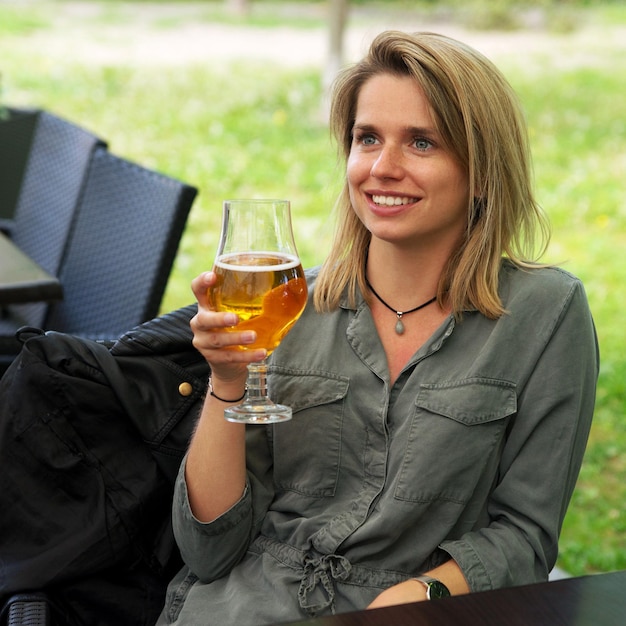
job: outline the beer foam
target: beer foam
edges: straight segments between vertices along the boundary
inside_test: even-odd
[[[223,255],[216,259],[215,265],[231,271],[261,272],[286,270],[294,268],[300,265],[300,259],[296,256],[278,252],[272,252],[257,251],[253,252],[240,252]],[[242,262],[245,258],[253,261],[250,263]],[[271,262],[269,261],[280,261],[278,262]]]

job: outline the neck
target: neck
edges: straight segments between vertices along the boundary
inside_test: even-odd
[[[366,264],[366,276],[373,289],[387,302],[401,311],[411,309],[432,297],[437,291],[441,274],[447,259],[439,260],[436,254],[421,254],[413,250],[405,252],[393,246],[382,247],[371,245]]]

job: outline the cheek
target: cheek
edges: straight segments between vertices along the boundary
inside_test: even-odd
[[[346,175],[348,183],[351,187],[360,184],[368,175],[369,170],[363,158],[357,154],[351,153],[347,159],[346,170]]]
[[[361,165],[360,160],[349,156],[346,165],[346,179],[349,197],[354,211],[359,215],[359,209],[358,211],[359,204],[358,199],[359,187],[363,180],[363,176],[361,172]]]
[[[462,210],[465,211],[469,205],[469,179],[465,176],[461,176],[458,181],[457,186],[457,195],[459,203],[463,208]]]
[[[467,175],[455,167],[450,167],[439,173],[438,184],[441,193],[447,195],[451,202],[456,202],[466,207],[469,195],[469,181]]]

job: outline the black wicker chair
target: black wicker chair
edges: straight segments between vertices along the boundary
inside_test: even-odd
[[[7,219],[3,220],[2,227],[17,245],[50,274],[58,275],[60,270],[78,204],[95,149],[105,147],[104,141],[86,130],[62,118],[43,110],[11,109],[14,120],[0,124],[3,142],[0,148],[0,162],[8,167],[3,176],[16,176],[23,169],[21,181],[11,180],[12,186],[3,187],[2,200],[7,203],[4,210]],[[9,306],[4,308],[0,317],[0,376],[19,350],[20,345],[14,337],[15,330],[24,325],[42,327],[49,307],[45,302]]]
[[[10,597],[0,611],[0,626],[49,626],[52,624],[51,617],[51,612],[46,594],[42,592],[33,592],[16,594]]]
[[[59,274],[64,290],[64,300],[50,304],[44,328],[100,340],[113,340],[129,329],[158,315],[161,301],[190,209],[197,192],[193,187],[113,155],[105,149],[97,149],[94,154],[82,196],[77,210],[72,233]]]
[[[127,330],[156,316],[191,206],[198,191],[194,187],[126,160],[109,152],[103,142],[95,141],[88,152],[87,164],[65,165],[57,176],[65,176],[67,169],[75,169],[75,189],[65,191],[54,205],[45,202],[45,189],[59,185],[50,171],[28,203],[21,196],[12,237],[17,244],[50,273],[60,277],[64,294],[62,302],[7,306],[0,320],[0,377],[21,349],[14,333],[22,326],[30,326],[104,340],[114,339]],[[45,161],[35,144],[32,160]],[[28,177],[34,168],[29,162]]]

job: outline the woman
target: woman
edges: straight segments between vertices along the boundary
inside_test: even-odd
[[[252,343],[253,334],[220,331],[237,322],[235,315],[210,311],[205,294],[215,279],[210,271],[196,278],[192,286],[200,306],[192,324],[194,344],[212,367],[211,387],[178,480],[173,509],[175,532],[186,566],[171,584],[160,623],[257,625],[545,580],[556,559],[559,531],[580,466],[592,417],[598,361],[594,329],[582,284],[568,273],[531,262],[535,233],[546,243],[547,227],[532,194],[526,130],[513,92],[496,68],[476,51],[442,35],[386,32],[376,38],[364,60],[344,72],[336,82],[331,113],[332,128],[347,161],[345,187],[338,204],[340,222],[332,251],[321,269],[308,272],[310,300],[303,315],[270,358],[272,399],[294,407],[293,421],[269,427],[246,427],[223,420],[223,408],[243,396],[247,363],[263,358],[263,351],[224,351],[228,345]]]

